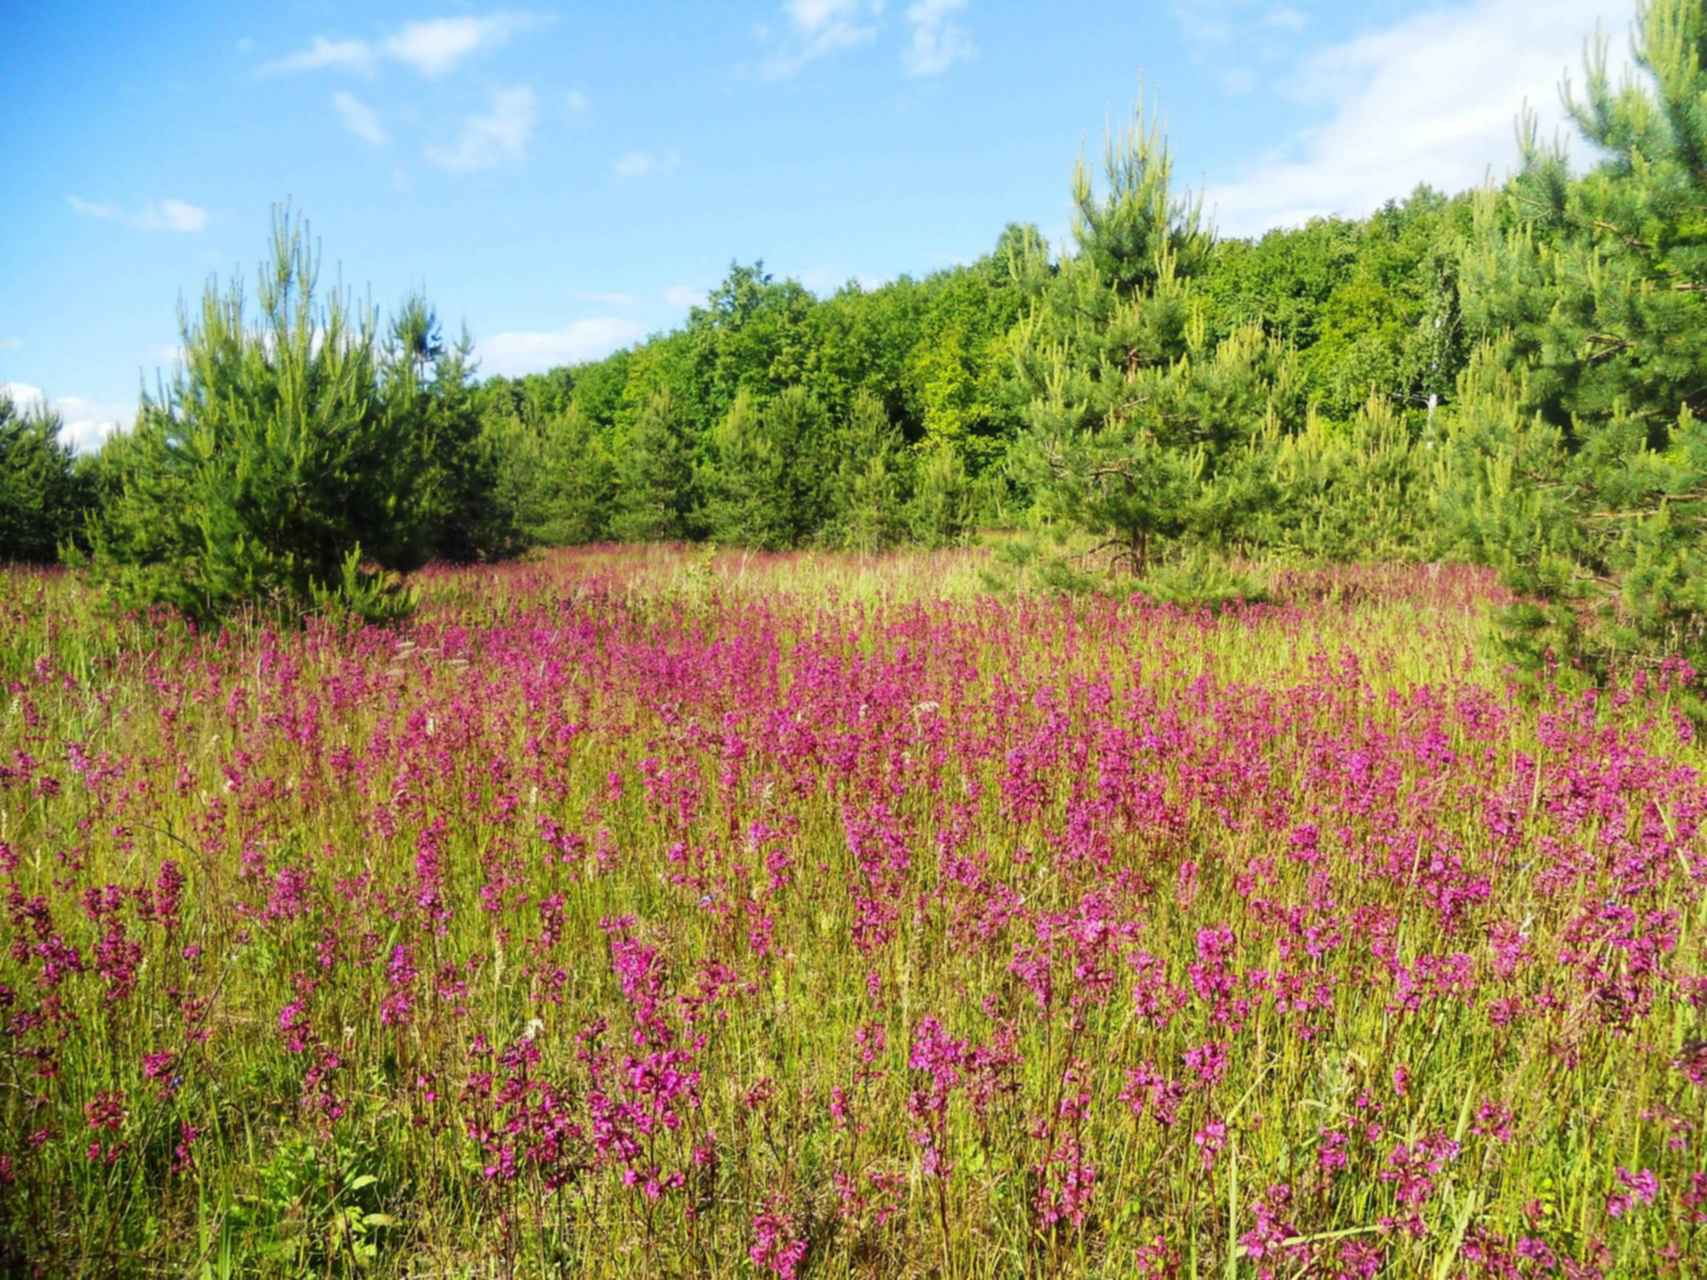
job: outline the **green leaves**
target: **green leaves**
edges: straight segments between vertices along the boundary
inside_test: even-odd
[[[84,511],[94,497],[90,474],[61,439],[61,418],[42,407],[20,412],[9,395],[0,389],[0,562],[52,562],[62,544],[70,544],[80,533]]]
[[[318,260],[304,223],[282,210],[275,218],[271,261],[263,265],[252,311],[236,281],[223,292],[210,283],[197,313],[182,316],[183,365],[174,381],[144,403],[135,431],[110,443],[101,460],[111,497],[89,528],[94,568],[116,602],[129,608],[166,603],[201,621],[215,620],[247,608],[287,617],[320,607],[374,621],[396,618],[408,601],[380,570],[411,567],[436,554],[466,559],[504,541],[504,522],[483,508],[493,488],[491,462],[478,451],[479,422],[466,388],[468,343],[446,347],[427,304],[409,299],[382,346],[373,314],[352,309],[345,294],[318,295]],[[363,566],[360,547],[379,564]]]
[[[691,515],[697,505],[691,445],[677,400],[668,390],[657,390],[647,400],[619,445],[615,468],[616,491],[612,530],[619,538],[634,541],[676,540],[689,536]]]
[[[1465,262],[1466,314],[1497,339],[1473,362],[1452,415],[1440,506],[1448,547],[1501,568],[1509,585],[1532,598],[1504,616],[1502,646],[1525,672],[1594,680],[1674,654],[1707,660],[1707,600],[1700,588],[1707,495],[1707,449],[1697,417],[1707,399],[1707,225],[1699,213],[1707,199],[1707,118],[1699,110],[1707,85],[1700,57],[1707,28],[1702,0],[1655,0],[1640,11],[1635,52],[1648,81],[1612,85],[1603,40],[1588,51],[1582,95],[1568,99],[1578,127],[1606,159],[1582,179],[1571,178],[1562,149],[1538,144],[1532,115],[1522,123],[1525,166],[1502,204],[1482,200]]]

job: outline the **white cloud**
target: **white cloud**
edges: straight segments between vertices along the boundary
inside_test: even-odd
[[[160,229],[183,233],[195,233],[204,229],[207,222],[207,213],[205,209],[177,199],[165,199],[155,204],[151,204],[145,211],[139,224],[146,229]]]
[[[613,165],[613,171],[618,178],[629,179],[664,174],[674,170],[680,162],[679,152],[672,150],[662,152],[642,151],[625,152]]]
[[[259,70],[261,74],[268,75],[328,69],[342,69],[366,74],[373,70],[375,59],[374,49],[365,40],[335,40],[316,36],[307,49],[264,63]]]
[[[351,93],[339,91],[332,95],[332,103],[346,130],[358,138],[374,146],[385,146],[391,139],[375,109]]]
[[[411,67],[423,76],[434,77],[448,72],[464,59],[479,50],[501,46],[517,34],[539,24],[539,19],[527,14],[501,13],[481,18],[469,17],[444,18],[408,23],[384,42],[384,51],[388,56]]]
[[[786,34],[781,38],[781,46],[760,63],[759,72],[764,79],[776,80],[792,78],[814,61],[870,42],[877,33],[876,19],[882,12],[882,0],[786,0],[782,6],[787,22]],[[769,29],[761,27],[755,33],[768,42]]]
[[[80,215],[101,220],[116,221],[139,230],[197,233],[206,227],[208,215],[205,209],[185,201],[173,198],[150,202],[135,212],[128,212],[120,206],[110,203],[89,201],[73,194],[67,196],[68,205]]]
[[[119,218],[121,212],[117,206],[111,204],[88,201],[74,194],[67,196],[68,205],[80,215],[105,220],[113,220]]]
[[[1264,157],[1241,178],[1209,184],[1205,204],[1224,234],[1250,234],[1332,213],[1358,217],[1425,182],[1447,191],[1461,190],[1516,167],[1513,122],[1526,101],[1540,110],[1544,137],[1564,119],[1556,91],[1562,74],[1580,67],[1583,42],[1601,18],[1615,32],[1633,15],[1633,0],[1613,0],[1619,11],[1607,14],[1607,0],[1558,0],[1540,7],[1527,0],[1476,0],[1421,14],[1365,36],[1319,50],[1303,62],[1290,92],[1301,99],[1325,103],[1329,116],[1289,148]]]
[[[100,402],[77,396],[49,398],[39,386],[18,382],[0,382],[0,392],[9,396],[18,407],[26,410],[45,409],[58,414],[62,421],[61,440],[80,452],[95,450],[110,435],[133,421],[137,406]]]
[[[525,157],[528,142],[537,124],[538,108],[535,92],[527,86],[515,86],[493,92],[489,111],[465,117],[456,139],[447,145],[428,145],[423,152],[429,161],[451,172],[468,172],[492,168],[506,161],[518,161]]]
[[[635,305],[636,300],[633,295],[620,292],[579,291],[573,295],[577,301],[598,305],[627,306]]]
[[[478,51],[499,47],[523,31],[542,25],[545,20],[534,14],[502,12],[482,17],[467,16],[408,22],[377,43],[359,39],[333,39],[317,35],[304,50],[264,63],[259,71],[266,75],[334,69],[370,74],[381,58],[402,63],[426,78],[441,76]]]
[[[1273,6],[1265,0],[1173,0],[1172,7],[1175,20],[1188,43],[1196,45],[1214,45],[1227,43],[1242,30],[1269,29],[1295,30],[1304,25],[1303,14],[1290,6]]]
[[[476,352],[483,373],[513,376],[601,358],[622,347],[632,344],[645,335],[642,326],[627,318],[604,316],[576,320],[560,330],[503,332],[478,341]]]
[[[909,43],[903,53],[903,66],[909,76],[923,77],[941,74],[957,62],[970,59],[976,51],[970,36],[961,24],[953,20],[953,15],[966,9],[967,0],[917,0],[905,12],[905,18],[911,30]]]
[[[675,285],[664,289],[663,298],[667,305],[680,309],[686,309],[704,304],[710,290],[706,288],[684,285]]]

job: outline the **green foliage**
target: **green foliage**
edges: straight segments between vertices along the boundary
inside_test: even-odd
[[[713,460],[705,467],[700,489],[705,493],[704,523],[714,541],[771,551],[800,544],[816,532],[822,501],[822,480],[815,462],[825,446],[825,423],[822,412],[803,388],[791,388],[769,404],[762,404],[749,392],[743,389],[712,434]]]
[[[295,1275],[369,1269],[379,1260],[382,1248],[396,1233],[398,1218],[382,1209],[388,1189],[379,1175],[364,1168],[378,1163],[370,1142],[313,1142],[298,1134],[287,1137],[255,1171],[249,1190],[235,1200],[221,1225],[227,1243],[240,1242],[244,1255]]]
[[[579,395],[564,409],[540,418],[501,417],[487,424],[492,448],[500,461],[499,504],[512,510],[523,537],[530,543],[551,547],[594,542],[608,537],[614,488],[614,462],[605,435],[582,408]]]
[[[410,567],[428,557],[463,562],[501,558],[518,550],[522,540],[513,509],[500,500],[499,475],[502,463],[494,436],[486,430],[470,385],[472,341],[466,331],[454,345],[445,341],[431,306],[418,295],[408,298],[392,321],[385,348],[380,393],[391,405],[394,419],[406,425],[399,446],[413,449],[414,473],[408,480],[417,497],[413,520],[399,520],[393,512],[361,532],[364,547],[386,564]]]
[[[1178,197],[1172,190],[1172,158],[1158,127],[1148,124],[1141,108],[1127,129],[1106,138],[1103,170],[1106,190],[1099,195],[1082,156],[1076,167],[1072,183],[1073,233],[1087,274],[1123,298],[1158,292],[1165,275],[1184,280],[1202,273],[1209,265],[1214,239],[1202,222],[1201,201]]]
[[[261,271],[254,326],[238,282],[222,293],[210,283],[197,315],[181,319],[185,361],[172,383],[144,401],[135,430],[110,442],[104,464],[116,493],[90,524],[93,569],[117,602],[130,608],[165,602],[202,621],[252,606],[287,615],[336,599],[366,616],[389,618],[402,606],[381,573],[355,567],[364,551],[384,566],[407,567],[431,555],[435,523],[449,511],[442,476],[449,467],[433,394],[423,386],[420,314],[407,307],[388,350],[381,348],[372,316],[353,313],[343,294],[317,297],[318,263],[302,223],[281,212],[275,219],[271,260]]]
[[[864,552],[874,552],[894,545],[905,539],[908,529],[903,506],[909,479],[902,439],[878,398],[864,391],[857,393],[840,437],[841,460],[834,479],[832,501],[835,513],[835,539],[840,546]]]
[[[1140,122],[1109,144],[1100,193],[1082,163],[1074,182],[1077,253],[1056,261],[1034,226],[1008,225],[989,254],[964,267],[868,289],[853,282],[822,300],[752,264],[736,264],[682,329],[586,366],[489,384],[480,394],[490,420],[527,419],[530,433],[506,428],[501,446],[526,460],[505,462],[513,482],[545,472],[577,475],[577,510],[646,505],[611,524],[577,518],[546,534],[538,518],[522,519],[532,538],[639,536],[653,530],[763,546],[826,542],[870,548],[909,538],[952,543],[973,525],[1016,527],[1030,513],[1066,529],[1106,524],[1129,562],[1174,539],[1199,540],[1213,548],[1341,557],[1414,542],[1410,530],[1360,542],[1355,495],[1374,484],[1383,503],[1411,494],[1411,446],[1450,394],[1464,355],[1457,264],[1470,204],[1422,189],[1364,221],[1323,220],[1253,242],[1213,242],[1194,203],[1171,192],[1171,164],[1158,134]],[[621,458],[657,394],[669,396],[695,490],[688,505],[620,499],[620,477],[597,457]],[[769,441],[768,406],[798,386],[833,423],[834,458],[805,455],[783,467]],[[541,461],[538,425],[572,398],[594,425],[586,467]],[[1371,464],[1382,479],[1345,478],[1362,448],[1361,414],[1373,390],[1395,411]],[[1112,453],[1138,503],[1121,515],[1118,492],[1091,494],[1085,472],[1109,463]],[[873,450],[853,424],[869,398],[899,437]],[[811,509],[783,517],[776,477],[799,466],[813,473],[809,484],[783,483]],[[1329,425],[1301,454],[1285,456],[1313,400]],[[1327,467],[1343,509],[1330,514],[1306,485]],[[530,484],[505,483],[526,507]],[[1150,526],[1149,537],[1132,537],[1132,521]],[[1115,472],[1093,477],[1112,491]]]
[[[690,536],[692,514],[697,506],[691,445],[678,404],[668,389],[658,389],[651,394],[620,441],[614,468],[616,490],[611,525],[614,536],[627,541],[679,540]]]
[[[1273,501],[1255,515],[1253,546],[1314,560],[1405,559],[1421,554],[1430,539],[1429,513],[1434,491],[1434,468],[1428,446],[1415,440],[1404,418],[1385,398],[1373,397],[1350,423],[1340,424],[1312,411],[1302,429],[1264,446],[1264,457],[1271,465]]]
[[[925,446],[916,463],[914,490],[906,511],[907,524],[914,540],[925,547],[944,547],[960,543],[971,529],[975,510],[972,484],[958,453],[944,443]]]
[[[1267,588],[1253,577],[1237,570],[1222,558],[1200,550],[1193,550],[1181,558],[1159,566],[1138,582],[1138,590],[1152,601],[1189,609],[1207,609],[1213,614],[1238,605],[1264,602],[1270,598]]]
[[[1262,431],[1272,436],[1303,411],[1293,356],[1255,323],[1243,325],[1211,348],[1204,308],[1190,281],[1211,262],[1211,238],[1201,227],[1197,204],[1175,198],[1169,188],[1171,163],[1164,143],[1140,121],[1108,150],[1108,192],[1094,200],[1082,164],[1075,180],[1077,253],[1046,286],[1012,338],[1018,379],[1028,395],[1027,433],[1016,462],[1044,520],[1092,536],[1132,574],[1143,574],[1163,542],[1189,536],[1211,545],[1230,545],[1244,538],[1244,525],[1268,501],[1270,485],[1247,447]]]
[[[62,422],[58,416],[41,406],[20,412],[9,395],[0,389],[0,562],[52,562],[62,545],[70,544],[80,533],[84,512],[93,495],[88,471],[80,465],[72,450],[61,439]]]
[[[1589,50],[1583,97],[1567,99],[1580,130],[1606,159],[1583,179],[1572,178],[1561,147],[1542,147],[1530,116],[1522,132],[1525,166],[1502,200],[1484,199],[1477,209],[1476,239],[1464,262],[1466,316],[1479,331],[1502,336],[1479,356],[1453,414],[1440,505],[1443,533],[1453,550],[1500,567],[1510,585],[1530,598],[1505,616],[1503,644],[1522,669],[1545,676],[1554,664],[1599,681],[1621,667],[1679,653],[1707,665],[1707,599],[1703,595],[1703,523],[1707,516],[1707,441],[1699,418],[1707,406],[1707,223],[1707,120],[1699,106],[1707,97],[1707,12],[1700,0],[1655,0],[1639,9],[1634,52],[1645,79],[1612,86],[1602,40]]]

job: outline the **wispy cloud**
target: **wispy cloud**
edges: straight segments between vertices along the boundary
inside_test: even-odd
[[[956,63],[970,59],[977,52],[970,35],[953,17],[967,8],[967,0],[918,0],[907,8],[904,15],[910,30],[909,42],[903,54],[903,66],[909,76],[926,77],[942,74]]]
[[[48,397],[41,387],[23,382],[0,382],[0,392],[9,397],[18,407],[27,411],[49,411],[61,418],[61,439],[79,452],[95,450],[112,433],[125,427],[135,416],[137,406],[102,402],[79,396]]]
[[[680,160],[680,152],[673,150],[659,152],[637,150],[626,153],[613,163],[613,171],[618,178],[631,179],[668,173],[676,168]]]
[[[332,95],[332,103],[342,123],[348,132],[373,146],[384,146],[390,141],[390,137],[375,109],[349,92],[339,91]]]
[[[168,230],[183,233],[196,233],[204,229],[207,222],[207,213],[205,209],[187,202],[175,199],[164,199],[146,209],[139,225],[146,229]]]
[[[558,330],[502,332],[480,340],[475,347],[482,373],[512,376],[598,359],[639,340],[646,332],[638,323],[623,317],[602,316],[579,319]]]
[[[205,229],[208,218],[206,210],[183,200],[170,198],[150,202],[135,211],[128,211],[116,204],[92,201],[73,194],[67,196],[68,205],[79,215],[99,220],[114,221],[139,230],[196,233]]]
[[[578,117],[587,113],[590,109],[591,104],[588,95],[580,89],[571,89],[565,96],[564,104],[567,111],[572,117]]]
[[[525,157],[528,143],[538,122],[538,107],[535,92],[527,86],[515,86],[494,91],[488,111],[471,115],[464,119],[454,140],[446,144],[429,144],[423,151],[429,161],[451,172],[469,172],[493,168],[502,163],[517,161]]]
[[[367,41],[353,39],[337,40],[316,36],[305,50],[263,63],[259,69],[261,74],[270,75],[330,69],[342,69],[366,74],[372,71],[376,60],[374,49]]]
[[[406,65],[428,79],[446,74],[472,55],[504,45],[516,35],[547,23],[542,15],[517,12],[501,12],[481,17],[464,16],[408,22],[377,42],[358,39],[337,39],[317,35],[306,48],[262,64],[260,73],[271,75],[334,69],[370,74],[382,59]]]
[[[1201,47],[1223,46],[1254,34],[1298,34],[1309,26],[1309,16],[1300,8],[1291,4],[1277,4],[1269,0],[1174,0],[1173,10],[1176,21],[1188,44]]]
[[[13,350],[20,349],[23,345],[22,339],[15,337],[8,337],[4,338],[0,338],[0,350]]]
[[[683,310],[704,304],[710,292],[708,288],[686,285],[675,285],[666,288],[663,292],[663,299],[667,305]]]
[[[629,293],[616,292],[579,291],[573,295],[577,301],[591,304],[615,306],[633,306],[637,300]]]
[[[432,77],[444,74],[475,52],[503,45],[517,34],[542,24],[543,19],[535,15],[518,13],[500,13],[484,17],[455,17],[408,23],[384,42],[384,51],[388,56],[411,67],[423,76]]]
[[[786,28],[776,47],[760,64],[759,73],[764,79],[777,80],[792,78],[810,64],[828,56],[866,44],[876,37],[883,0],[786,0],[782,7]]]
[[[121,212],[118,206],[109,203],[93,202],[73,194],[67,196],[68,203],[73,210],[82,216],[105,220],[115,220],[120,218]]]
[[[1579,68],[1583,43],[1600,21],[1616,32],[1634,15],[1633,0],[1589,0],[1557,0],[1544,7],[1527,0],[1479,0],[1424,13],[1356,39],[1324,48],[1302,62],[1286,90],[1299,99],[1323,104],[1327,118],[1292,147],[1258,160],[1243,177],[1210,184],[1205,201],[1223,232],[1249,234],[1327,214],[1362,215],[1424,182],[1448,191],[1461,190],[1516,167],[1513,122],[1526,101],[1540,109],[1544,134],[1562,121],[1557,90],[1562,74]]]

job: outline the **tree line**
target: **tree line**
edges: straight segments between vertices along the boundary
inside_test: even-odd
[[[1653,0],[1638,10],[1636,79],[1613,83],[1602,43],[1590,47],[1581,89],[1567,104],[1588,153],[1578,165],[1520,121],[1520,170],[1505,184],[1450,197],[1423,187],[1363,219],[1325,218],[1253,239],[1220,239],[1174,178],[1167,143],[1141,116],[1074,174],[1072,243],[1052,248],[1033,226],[1010,225],[975,263],[820,297],[755,263],[737,264],[681,326],[601,360],[524,377],[476,380],[468,343],[447,343],[427,302],[409,298],[388,323],[317,287],[315,254],[301,221],[281,213],[253,308],[239,285],[213,286],[183,321],[184,364],[94,458],[75,458],[58,443],[52,418],[0,403],[0,558],[85,560],[125,605],[165,602],[200,618],[259,601],[385,615],[407,605],[388,573],[427,561],[502,558],[530,545],[696,538],[749,547],[948,545],[988,526],[1032,530],[1031,566],[1049,582],[1072,584],[1092,565],[1138,577],[1236,556],[1453,557],[1497,566],[1526,600],[1502,619],[1507,652],[1538,671],[1562,658],[1586,679],[1674,654],[1707,658],[1701,531],[1707,516],[1707,298],[1707,25],[1703,0]]]

